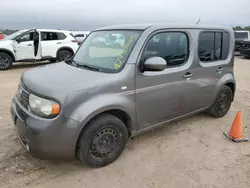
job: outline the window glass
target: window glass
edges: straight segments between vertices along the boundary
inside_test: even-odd
[[[97,31],[93,32],[89,35],[76,53],[73,60],[76,63],[80,66],[87,66],[94,67],[98,69],[103,72],[117,72],[122,69],[126,62],[132,50],[142,31],[130,30],[111,30],[107,31]],[[119,36],[122,35],[122,38]]]
[[[199,40],[199,44],[198,51],[200,60],[204,62],[216,61],[217,60],[226,60],[229,54],[229,44],[230,46],[229,38],[229,34],[225,32],[204,32],[200,34]]]
[[[199,56],[201,61],[212,61],[214,60],[213,53],[215,44],[214,41],[214,32],[203,32],[205,33],[201,33],[199,39],[199,47],[198,52],[199,50]]]
[[[58,40],[63,40],[67,37],[66,36],[64,33],[57,33]]]
[[[186,62],[188,55],[189,50],[188,49],[188,40],[187,35],[181,32],[167,32],[165,33],[159,33],[153,36],[148,42],[145,49],[143,57],[144,59],[145,60],[151,57],[157,56],[161,57],[165,59],[168,67],[171,67],[180,65]]]
[[[85,37],[85,35],[83,34],[77,34],[73,37]]]
[[[214,60],[220,60],[221,58],[222,44],[222,33],[217,32],[216,34],[215,32],[215,49]]]
[[[248,37],[248,32],[234,32],[235,38],[238,39],[247,39]]]
[[[227,59],[227,58],[229,54],[230,39],[229,34],[225,32],[223,33],[223,37],[222,52],[222,58],[223,60]]]
[[[42,32],[41,35],[41,40],[43,41],[54,40],[58,40],[58,36],[57,33],[51,32]]]
[[[31,32],[26,33],[19,38],[19,42],[22,42],[33,41],[33,37],[34,33],[33,31]]]

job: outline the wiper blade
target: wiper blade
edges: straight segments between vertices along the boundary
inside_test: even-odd
[[[64,60],[64,62],[68,64],[72,64],[75,63],[73,59],[67,59],[69,60]]]
[[[95,67],[85,64],[80,64],[76,63],[76,64],[78,67],[82,67],[90,70],[99,71],[99,69]]]

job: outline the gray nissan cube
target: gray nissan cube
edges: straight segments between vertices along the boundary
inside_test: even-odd
[[[155,128],[170,122],[202,112],[206,112],[216,118],[224,117],[229,110],[234,97],[236,85],[233,71],[234,63],[234,33],[231,27],[191,25],[163,25],[159,24],[145,25],[136,24],[132,25],[117,25],[93,30],[80,46],[78,50],[72,58],[65,61],[30,69],[22,74],[19,86],[15,95],[12,100],[11,111],[15,131],[25,149],[35,156],[42,159],[71,160],[78,156],[80,161],[91,167],[103,167],[115,161],[122,153],[129,139],[141,133]]]

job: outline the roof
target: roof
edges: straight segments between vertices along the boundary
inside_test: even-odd
[[[42,31],[55,32],[69,32],[67,33],[73,32],[68,30],[52,29],[38,29],[37,27],[37,30]]]
[[[243,32],[250,32],[250,31],[246,30],[234,30],[234,32],[240,32],[238,33]]]
[[[158,23],[156,24],[129,24],[117,25],[113,25],[96,29],[97,30],[102,30],[119,29],[123,29],[140,30],[145,30],[148,28],[160,29],[163,28],[187,28],[194,29],[192,28],[203,29],[232,29],[232,27],[225,26],[211,25],[201,25],[189,24],[191,25],[185,24],[170,24]]]

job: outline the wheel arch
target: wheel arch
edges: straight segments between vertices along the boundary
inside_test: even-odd
[[[127,129],[129,137],[133,136],[132,135],[133,127],[132,123],[133,121],[129,114],[123,110],[122,110],[118,108],[115,109],[111,108],[113,109],[108,109],[102,110],[97,113],[94,113],[92,114],[88,117],[86,122],[82,123],[81,130],[80,130],[78,135],[77,138],[75,145],[75,152],[77,152],[78,148],[79,138],[80,140],[81,135],[85,129],[88,124],[94,119],[104,114],[109,114],[114,116],[121,120],[125,125]]]
[[[233,99],[231,100],[235,100],[234,99],[236,88],[236,82],[233,74],[229,73],[231,74],[226,74],[218,81],[217,86],[215,92],[213,96],[213,102],[216,99],[217,95],[221,89],[224,85],[229,86],[233,93]]]
[[[9,50],[4,48],[0,48],[0,52],[7,53],[12,59],[14,63],[15,61],[15,57],[13,53]]]
[[[56,57],[58,57],[58,53],[63,50],[66,50],[71,52],[73,56],[74,54],[74,50],[70,47],[66,46],[62,46],[64,47],[61,47],[57,50]]]
[[[226,82],[225,85],[229,87],[232,91],[233,95],[233,97],[232,101],[234,101],[235,93],[235,88],[236,90],[235,86],[236,87],[234,82],[228,81],[230,82]]]
[[[77,129],[76,137],[77,141],[76,142],[76,147],[79,138],[82,133],[91,120],[105,113],[113,115],[121,120],[126,125],[128,132],[130,138],[136,130],[137,129],[136,118],[135,104],[134,103],[133,98],[128,97],[123,95],[112,95],[108,94],[104,95],[103,94],[91,98],[83,103],[78,105],[78,107],[74,108],[74,111],[70,111],[67,116],[76,121],[80,123]]]

